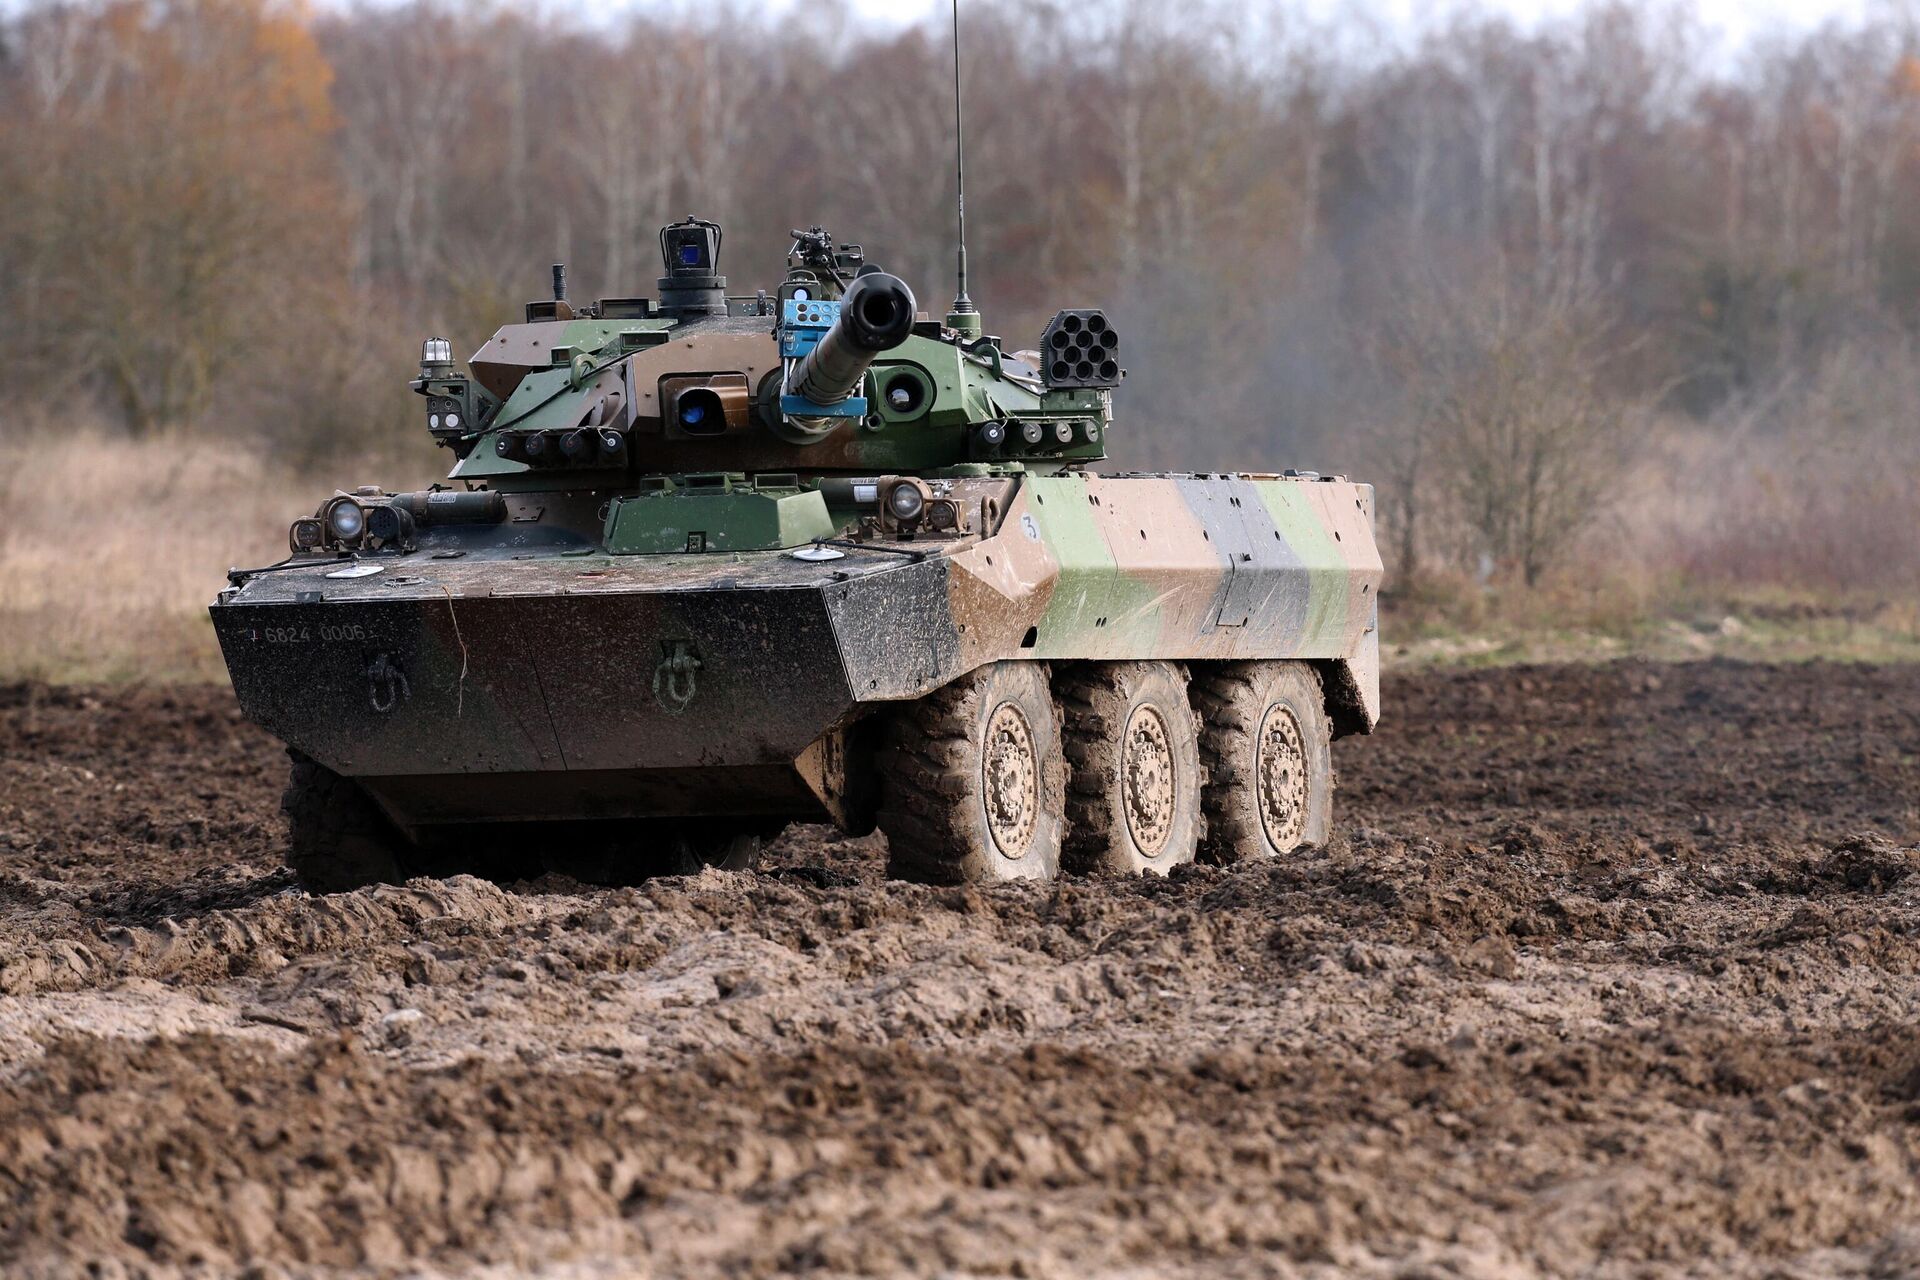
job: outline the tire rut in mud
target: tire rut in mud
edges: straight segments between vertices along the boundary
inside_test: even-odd
[[[1920,1134],[1920,670],[1895,667],[1623,664],[1392,677],[1380,735],[1338,743],[1341,832],[1328,847],[1269,862],[984,889],[887,882],[885,842],[796,828],[772,844],[759,874],[704,873],[603,890],[555,876],[501,887],[469,876],[311,898],[278,865],[284,756],[212,689],[0,689],[0,1268],[29,1274],[92,1259],[135,1267],[576,1265],[579,1274],[621,1274],[643,1250],[659,1275],[774,1271],[1232,1274],[1575,1273],[1607,1262],[1657,1274],[1709,1255],[1720,1274],[1906,1274],[1919,1270]]]

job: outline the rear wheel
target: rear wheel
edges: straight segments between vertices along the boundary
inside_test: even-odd
[[[889,837],[889,873],[898,878],[945,883],[985,883],[1056,876],[1065,824],[1065,775],[1060,717],[1043,664],[1013,661],[985,666],[894,714],[878,758],[882,789],[878,826]]]
[[[297,753],[289,752],[293,764],[281,804],[289,825],[287,860],[304,887],[314,893],[336,893],[379,883],[398,883],[419,871],[419,852],[358,784]]]
[[[1067,759],[1069,831],[1064,857],[1068,869],[1085,872],[1160,873],[1193,860],[1205,822],[1202,810],[1202,773],[1196,719],[1188,700],[1187,681],[1179,668],[1165,661],[1087,664],[1069,669],[1056,683],[1063,709]]]
[[[1334,781],[1331,754],[1331,734],[1319,674],[1303,662],[1273,661],[1223,664],[1205,671],[1194,680],[1195,703],[1202,715],[1201,749],[1208,776],[1205,803],[1208,826],[1202,849],[1210,861],[1229,863],[1249,858],[1274,857],[1304,846],[1325,844],[1331,830]]]

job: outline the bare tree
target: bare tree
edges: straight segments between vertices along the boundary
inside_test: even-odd
[[[1112,442],[1122,463],[1185,467],[1310,465],[1371,474],[1401,567],[1491,556],[1534,581],[1565,556],[1638,409],[1654,399],[1687,430],[1724,431],[1721,409],[1818,376],[1863,335],[1920,333],[1920,171],[1920,30],[1897,6],[1709,59],[1681,8],[1594,0],[1564,17],[1529,24],[1481,11],[1366,40],[1357,21],[1303,26],[1292,9],[1208,0],[968,0],[964,35],[973,295],[1011,347],[1030,344],[1054,307],[1100,302],[1115,309],[1130,375]],[[475,345],[566,256],[584,289],[645,290],[657,223],[693,211],[727,223],[729,270],[743,286],[777,274],[788,227],[822,221],[910,279],[937,313],[954,267],[951,62],[945,16],[903,30],[867,28],[847,7],[639,11],[616,23],[434,0],[303,11],[291,0],[23,0],[0,19],[0,290],[11,338],[0,387],[18,403],[98,397],[139,430],[219,425],[333,434],[392,405],[372,389],[408,364],[406,345],[384,337],[399,316]],[[1848,366],[1891,378],[1892,361]]]

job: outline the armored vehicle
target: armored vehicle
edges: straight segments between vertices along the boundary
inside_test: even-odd
[[[1103,310],[1061,309],[1027,351],[988,334],[964,291],[942,319],[920,313],[908,286],[818,228],[795,233],[785,278],[772,292],[728,293],[718,225],[693,218],[662,230],[658,296],[569,301],[565,278],[459,366],[446,339],[428,339],[413,383],[428,434],[455,457],[448,481],[421,492],[338,491],[292,525],[285,561],[231,574],[210,612],[245,713],[290,747],[290,863],[316,891],[589,848],[619,873],[751,862],[760,841],[792,820],[885,833],[895,875],[942,882],[1045,878],[1066,871],[1162,871],[1188,860],[1276,856],[1329,834],[1332,737],[1371,730],[1378,714],[1377,553],[1371,487],[1320,474],[1117,474],[1101,472],[1126,346]]]

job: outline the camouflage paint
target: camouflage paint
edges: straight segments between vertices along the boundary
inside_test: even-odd
[[[1372,621],[1370,602],[1382,572],[1367,513],[1371,490],[1343,481],[1226,477],[1108,477],[1072,474],[1026,479],[997,537],[954,557],[972,579],[997,584],[1002,596],[1033,595],[1045,584],[1045,608],[1025,624],[1038,629],[1030,657],[1088,659],[1134,656],[1200,660],[1268,657],[1345,658],[1355,650]]]
[[[930,470],[964,457],[967,426],[992,418],[1057,414],[1079,420],[1104,414],[1100,392],[1045,392],[994,374],[992,359],[967,355],[950,342],[915,335],[876,360],[872,375],[877,385],[903,366],[920,372],[934,390],[931,402],[910,418],[878,408],[878,425],[851,420],[815,442],[799,446],[759,430],[708,439],[673,438],[664,434],[657,394],[662,377],[696,373],[742,372],[752,388],[779,366],[778,346],[766,317],[735,317],[682,324],[669,320],[537,322],[503,327],[472,360],[476,380],[504,401],[485,434],[454,470],[455,479],[492,479],[514,486],[523,475],[551,484],[552,470],[542,476],[526,464],[501,459],[493,452],[494,430],[568,429],[581,423],[610,391],[620,391],[632,417],[632,450],[641,469],[686,472],[808,469],[876,472]],[[1105,453],[1101,443],[1048,451],[1061,459],[1096,460]],[[583,357],[601,373],[576,388],[570,385],[571,360]],[[641,335],[651,344],[622,354],[622,335]],[[556,350],[569,359],[556,365]]]
[[[759,298],[739,298],[726,316],[538,319],[501,328],[470,362],[472,382],[502,402],[484,429],[441,439],[461,457],[452,477],[505,495],[486,525],[434,524],[426,501],[415,537],[394,547],[302,556],[272,571],[237,575],[210,610],[238,697],[250,717],[331,769],[358,778],[404,822],[726,813],[844,819],[850,745],[877,704],[921,697],[980,665],[997,661],[1305,659],[1318,665],[1340,731],[1369,730],[1378,714],[1377,554],[1370,488],[1338,479],[1232,475],[1095,475],[1077,469],[1104,457],[1111,389],[1048,387],[995,344],[924,321],[871,365],[874,391],[905,370],[932,392],[926,404],[901,411],[874,394],[878,414],[801,443],[765,421],[697,437],[663,421],[659,387],[666,376],[739,375],[756,391],[779,374],[778,342]],[[916,476],[970,515],[966,531],[906,535],[851,495],[850,477]],[[621,433],[623,447],[576,469],[528,466],[495,453],[499,430],[563,430],[584,424]],[[804,562],[773,548],[832,534],[853,540],[840,558]],[[422,395],[454,394],[461,377],[444,364],[412,384]],[[978,428],[992,421],[1009,427],[1008,444],[981,452]],[[1039,421],[1049,433],[1038,446],[1013,444],[1014,428]],[[722,494],[683,492],[726,476]],[[368,576],[330,577],[356,559]]]

